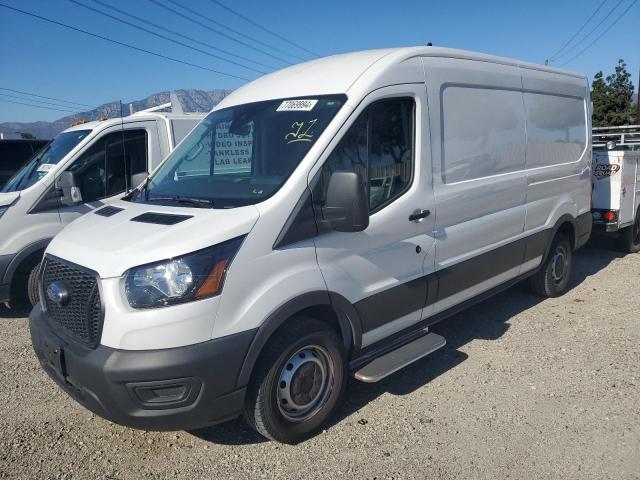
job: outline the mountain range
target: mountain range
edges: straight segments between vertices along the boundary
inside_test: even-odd
[[[113,101],[104,104],[92,110],[80,112],[66,116],[52,122],[41,121],[28,123],[20,122],[10,122],[0,123],[0,132],[7,138],[20,138],[18,132],[27,132],[38,138],[47,139],[52,138],[61,131],[69,127],[72,123],[82,120],[93,121],[103,117],[115,118],[120,116],[120,101]],[[191,89],[173,90],[177,96],[184,112],[208,112],[232,91],[224,90],[220,89],[207,91]],[[170,90],[153,94],[143,99],[121,104],[124,115],[170,102]]]

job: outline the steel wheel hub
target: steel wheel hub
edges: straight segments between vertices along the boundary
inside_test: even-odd
[[[551,262],[551,271],[552,277],[557,283],[562,281],[564,277],[566,269],[566,254],[565,250],[562,246],[558,246],[554,255]]]
[[[332,363],[328,354],[324,348],[315,345],[305,347],[294,353],[287,361],[280,372],[277,389],[277,401],[280,412],[288,421],[299,422],[304,421],[318,412],[324,405],[328,399],[332,389],[334,377]]]

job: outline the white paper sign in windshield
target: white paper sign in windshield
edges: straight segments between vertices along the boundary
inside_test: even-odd
[[[215,134],[214,167],[214,174],[250,173],[253,145],[253,127],[247,135],[239,135],[228,132],[231,122],[222,122],[217,125]]]
[[[276,111],[311,111],[319,100],[313,99],[298,99],[296,100],[286,100],[282,102],[279,106]]]

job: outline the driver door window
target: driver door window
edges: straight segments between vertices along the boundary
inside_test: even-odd
[[[322,199],[326,191],[330,175],[335,171],[353,171],[361,174],[369,196],[369,210],[373,213],[383,208],[404,193],[410,187],[413,169],[414,105],[413,99],[401,98],[381,101],[368,107],[358,118],[329,157],[322,169],[321,179]]]
[[[126,190],[131,175],[145,171],[147,167],[147,135],[145,129],[113,132],[100,139],[77,159],[69,169],[75,173],[77,184],[81,191],[83,202],[88,203],[122,193]]]

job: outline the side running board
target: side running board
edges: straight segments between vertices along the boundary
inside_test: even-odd
[[[434,333],[428,333],[394,350],[374,359],[356,372],[354,376],[357,380],[368,383],[372,383],[377,382],[408,365],[441,348],[446,344],[445,338]]]

